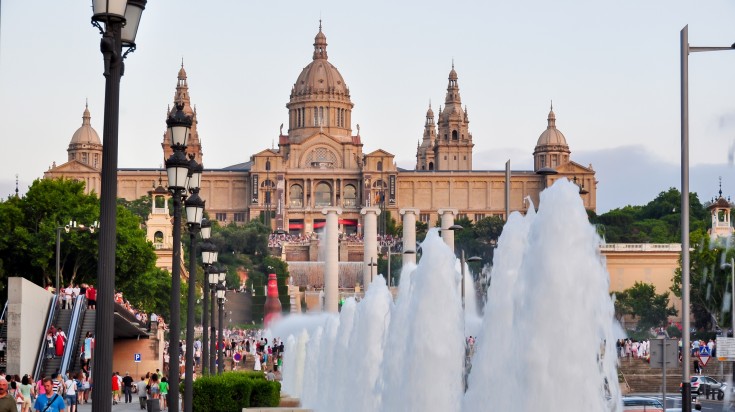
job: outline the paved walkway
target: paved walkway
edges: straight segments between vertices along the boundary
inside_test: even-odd
[[[116,405],[112,405],[111,411],[115,412],[141,412],[139,401],[137,396],[134,396],[133,403],[119,403]],[[91,402],[87,404],[78,405],[78,412],[92,412],[92,407]]]

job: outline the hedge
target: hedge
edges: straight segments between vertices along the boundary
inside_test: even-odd
[[[263,372],[228,372],[218,376],[203,376],[194,381],[193,410],[200,412],[238,412],[247,407],[278,407],[280,399],[280,383],[266,380]]]

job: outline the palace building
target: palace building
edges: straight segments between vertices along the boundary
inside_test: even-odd
[[[540,192],[556,179],[567,178],[577,183],[586,209],[595,210],[597,184],[592,166],[584,166],[571,160],[571,152],[564,135],[556,126],[556,116],[552,107],[535,147],[528,152],[534,159],[533,171],[473,170],[474,139],[493,139],[499,136],[472,136],[467,106],[462,104],[458,74],[453,65],[449,73],[445,99],[436,116],[431,107],[427,110],[424,129],[415,131],[421,136],[416,153],[416,164],[413,170],[397,168],[391,151],[380,149],[367,153],[363,153],[363,140],[371,136],[361,136],[359,126],[353,131],[352,114],[355,104],[342,74],[328,59],[326,37],[320,27],[314,40],[312,58],[293,83],[287,105],[288,128],[279,132],[277,148],[265,148],[242,163],[220,169],[207,169],[200,138],[196,111],[192,105],[183,63],[178,73],[174,101],[184,101],[184,111],[193,118],[190,143],[187,150],[205,165],[200,192],[210,217],[222,224],[239,223],[272,215],[271,229],[304,234],[311,233],[324,225],[323,207],[339,206],[343,211],[339,218],[340,232],[357,233],[361,224],[360,209],[366,206],[378,206],[398,219],[400,208],[420,209],[419,219],[431,226],[437,221],[439,208],[456,208],[459,216],[475,220],[496,215],[505,217],[508,211],[525,211],[532,205],[524,200],[528,197],[538,206]],[[67,163],[54,165],[43,175],[48,178],[65,177],[85,181],[88,191],[100,192],[102,146],[99,136],[92,127],[90,111],[85,107],[81,127],[73,135],[68,148]],[[148,166],[136,169],[120,169],[118,173],[118,196],[130,200],[146,196],[157,186],[161,169]],[[166,158],[170,155],[169,136],[166,130],[161,143]],[[270,136],[245,136],[250,140],[268,141]]]

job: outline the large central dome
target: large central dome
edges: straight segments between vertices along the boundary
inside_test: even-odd
[[[326,37],[322,31],[320,26],[319,31],[315,37],[313,59],[313,61],[304,68],[298,77],[292,91],[291,97],[301,96],[320,93],[325,93],[349,97],[349,90],[346,85],[342,76],[339,72],[336,67],[329,62],[326,49],[327,45]]]
[[[313,59],[301,72],[292,88],[289,102],[286,106],[289,110],[289,142],[294,143],[300,142],[304,139],[317,133],[325,133],[339,140],[351,141],[351,111],[353,107],[349,90],[337,68],[328,61],[326,37],[322,31],[320,22],[319,31],[315,37]]]

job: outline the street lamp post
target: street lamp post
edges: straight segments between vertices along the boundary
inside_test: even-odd
[[[168,189],[172,193],[174,214],[173,232],[172,273],[172,283],[170,301],[169,358],[169,383],[171,396],[169,405],[171,410],[179,412],[179,388],[180,374],[179,370],[180,354],[179,344],[180,340],[180,320],[181,244],[181,219],[182,199],[185,195],[188,184],[190,169],[190,164],[185,155],[186,146],[193,120],[183,112],[184,104],[179,100],[176,104],[176,111],[171,114],[167,120],[167,124],[170,131],[172,154],[166,161],[166,166],[168,178]]]
[[[223,335],[224,313],[225,290],[226,290],[224,282],[224,272],[220,272],[220,277],[222,280],[217,287],[217,299],[219,306],[218,341],[218,359],[217,363],[218,373],[220,375],[224,372],[224,344]]]
[[[100,47],[104,59],[105,97],[100,204],[100,227],[97,279],[98,301],[96,309],[95,335],[96,339],[95,356],[101,359],[112,359],[114,306],[116,231],[118,137],[120,80],[123,73],[123,60],[128,53],[135,49],[135,39],[141,16],[146,4],[147,0],[94,0],[92,22],[100,31],[102,35]],[[112,367],[111,362],[97,362],[93,371],[93,379],[96,389],[93,393],[92,409],[101,412],[109,411],[111,407],[111,385]],[[127,47],[127,51],[123,55],[123,47]]]
[[[78,231],[89,231],[92,235],[99,227],[99,222],[95,221],[91,226],[78,225],[76,221],[70,221],[68,225],[56,227],[56,271],[55,290],[55,294],[60,297],[61,286],[60,275],[61,271],[60,266],[60,256],[61,234],[62,230],[68,233],[73,230]]]
[[[682,255],[682,314],[683,328],[682,345],[683,349],[682,368],[682,411],[691,412],[691,402],[690,359],[691,355],[690,344],[690,258],[689,249],[689,215],[690,211],[689,196],[689,119],[688,96],[688,58],[690,53],[731,50],[735,49],[735,44],[728,47],[690,47],[688,40],[688,24],[680,32],[681,104],[681,233]]]
[[[210,325],[210,354],[209,352],[210,357],[207,361],[209,362],[211,374],[215,374],[216,337],[215,324],[215,303],[216,293],[215,295],[220,269],[216,266],[212,266],[208,275],[209,281],[209,288],[211,296]]]
[[[204,278],[203,282],[204,286],[203,297],[202,326],[202,373],[206,374],[210,371],[209,366],[209,318],[208,314],[209,308],[209,280],[208,278],[210,271],[214,269],[212,265],[216,262],[218,255],[216,247],[210,242],[211,232],[211,222],[207,219],[203,219],[200,228],[200,233],[204,242],[201,247],[202,255],[202,260],[204,268]]]
[[[205,203],[198,195],[201,179],[202,165],[197,163],[192,154],[190,158],[188,188],[190,195],[185,202],[190,240],[188,292],[187,303],[186,359],[185,364],[185,377],[184,408],[185,412],[192,412],[193,392],[194,354],[194,331],[195,317],[194,308],[196,296],[196,235],[200,229]]]
[[[466,300],[465,291],[465,276],[466,278],[465,269],[465,264],[471,262],[478,262],[482,260],[479,256],[473,256],[465,259],[465,252],[462,248],[461,253],[461,257],[460,261],[461,265],[461,289],[462,307],[464,311],[466,304],[465,305]]]

